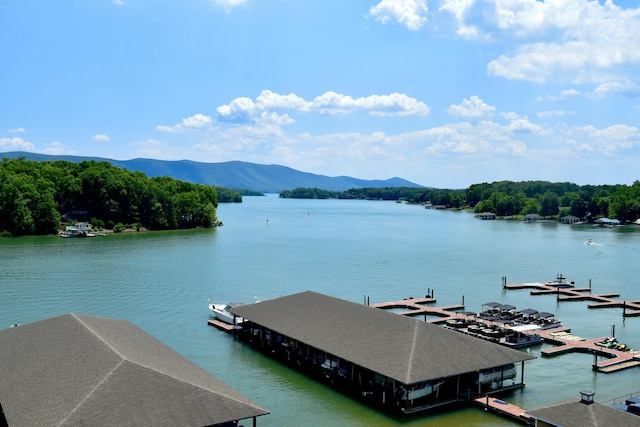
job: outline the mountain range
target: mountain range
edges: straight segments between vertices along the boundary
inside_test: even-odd
[[[143,172],[149,177],[168,176],[178,180],[208,185],[222,186],[227,188],[252,190],[267,193],[278,193],[282,191],[301,187],[310,188],[316,188],[333,191],[345,191],[352,188],[417,187],[423,186],[397,177],[384,180],[366,180],[345,176],[332,177],[299,171],[291,168],[279,165],[265,165],[239,161],[233,161],[217,163],[205,163],[186,160],[174,161],[169,161],[139,158],[125,161],[94,157],[59,155],[49,155],[19,151],[0,153],[0,157],[13,158],[22,158],[38,161],[47,161],[64,160],[72,162],[90,161],[107,162],[124,169]]]

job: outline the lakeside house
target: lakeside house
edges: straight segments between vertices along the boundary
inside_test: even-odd
[[[90,237],[94,236],[91,225],[85,222],[79,222],[74,225],[65,227],[65,231],[61,235],[61,237]]]
[[[594,225],[596,225],[606,227],[611,227],[618,226],[620,225],[620,221],[616,219],[611,219],[604,217],[603,218],[599,218],[594,221]]]
[[[495,220],[496,218],[496,214],[492,212],[483,212],[479,214],[476,217],[482,220]]]
[[[256,417],[270,413],[129,322],[77,314],[67,314],[56,317],[0,331],[0,426],[92,426],[96,427],[127,426],[207,426],[236,427],[239,420],[251,420],[256,427]]]
[[[543,219],[543,217],[538,214],[534,213],[530,214],[528,214],[524,216],[523,222],[529,223],[533,223],[542,221]]]
[[[580,222],[580,218],[577,217],[572,215],[568,215],[563,217],[562,217],[560,221],[563,224],[576,224]]]
[[[358,304],[310,291],[232,308],[231,313],[245,320],[237,334],[240,339],[269,356],[373,407],[391,412],[405,414],[424,411],[450,404],[471,404],[472,397],[487,393],[497,393],[523,387],[524,362],[536,358],[529,354],[412,318],[365,305]]]

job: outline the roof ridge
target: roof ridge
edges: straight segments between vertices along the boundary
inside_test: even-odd
[[[111,371],[103,377],[99,383],[86,395],[79,402],[67,415],[58,425],[60,426],[65,424],[68,419],[83,405],[85,401],[97,391],[100,387],[127,359],[123,359],[119,361]]]
[[[90,331],[99,339],[104,343],[115,353],[123,359],[128,360],[124,355],[113,346],[99,334],[96,330],[92,328],[77,315],[78,314],[71,313],[71,317],[72,316],[81,323],[84,327]],[[118,321],[120,320],[117,320],[112,319],[110,320]]]
[[[416,351],[417,338],[419,330],[418,329],[422,323],[415,321],[413,329],[413,336],[411,342],[411,348],[408,355],[407,371],[406,374],[405,383],[409,385],[409,382],[412,377],[412,373],[414,361],[414,355]]]

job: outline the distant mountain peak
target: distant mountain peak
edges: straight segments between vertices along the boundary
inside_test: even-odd
[[[167,176],[184,181],[208,185],[213,185],[236,189],[245,189],[259,191],[265,193],[278,193],[282,191],[301,187],[337,191],[343,191],[353,188],[412,187],[422,187],[421,185],[396,177],[384,180],[365,180],[344,176],[332,177],[299,171],[289,167],[275,164],[268,165],[251,163],[237,160],[218,163],[206,163],[189,160],[170,161],[141,158],[123,161],[96,157],[71,156],[61,155],[49,155],[25,152],[0,153],[0,157],[15,158],[22,158],[39,161],[47,161],[64,160],[77,163],[85,160],[104,161],[125,169],[142,172],[150,177]]]

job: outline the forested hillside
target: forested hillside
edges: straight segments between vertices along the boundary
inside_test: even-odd
[[[85,161],[78,163],[63,161],[49,161],[39,162],[22,159],[5,159],[0,164],[0,233],[15,235],[44,234],[56,233],[62,220],[89,220],[94,226],[112,228],[118,224],[126,224],[153,229],[165,229],[193,227],[210,227],[218,225],[216,210],[218,203],[216,190],[210,186],[179,181],[169,177],[149,178],[141,172],[133,172],[118,168],[107,162]]]

